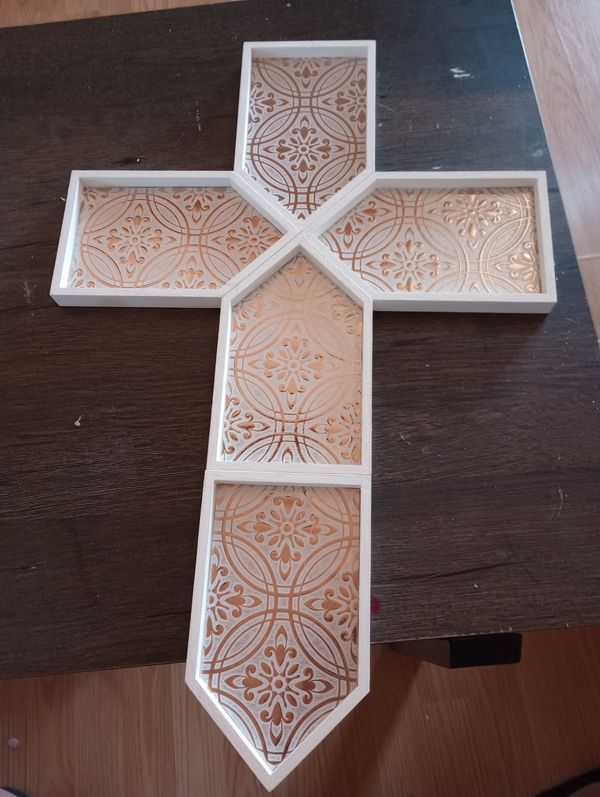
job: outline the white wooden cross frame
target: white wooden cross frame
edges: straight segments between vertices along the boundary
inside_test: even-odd
[[[366,41],[245,43],[243,55],[235,164],[233,172],[73,171],[50,294],[61,305],[221,307],[209,449],[204,485],[186,675],[187,684],[267,789],[273,789],[369,691],[371,410],[372,310],[491,312],[548,312],[556,299],[545,173],[539,172],[375,173],[375,42]]]

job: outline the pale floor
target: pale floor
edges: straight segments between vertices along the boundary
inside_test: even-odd
[[[600,333],[600,215],[598,200],[600,196],[600,23],[600,0],[512,0],[517,16],[550,149],[598,337]]]
[[[521,665],[450,671],[404,657],[383,646],[372,647],[372,688],[370,694],[274,793],[279,797],[525,797],[600,764],[600,682],[597,663],[600,656],[600,629],[527,634]],[[0,682],[0,777],[38,797],[261,797],[265,792],[183,683],[183,664]]]
[[[372,692],[275,793],[279,796],[442,797],[525,797],[600,764],[600,628],[525,635],[523,662],[518,666],[460,671],[447,671],[400,656],[383,647],[373,647]],[[0,682],[0,781],[28,791],[32,797],[215,797],[264,794],[261,787],[183,685],[183,665],[166,666]],[[557,174],[596,326],[600,330],[600,222],[597,199],[600,195],[600,0],[514,0]],[[0,26],[198,4],[182,0],[0,0]]]

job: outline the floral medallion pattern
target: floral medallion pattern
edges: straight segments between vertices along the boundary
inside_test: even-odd
[[[383,292],[428,292],[498,294],[537,293],[541,291],[540,270],[536,241],[534,193],[532,187],[511,188],[459,189],[377,189],[341,218],[321,238],[341,260],[367,283],[373,295]]]
[[[357,686],[357,664],[360,513],[360,491],[355,488],[218,484],[216,488],[209,577],[204,618],[201,677],[226,713],[273,769]]]
[[[255,58],[252,63],[251,87],[245,160],[245,169],[275,197],[300,219],[307,218],[313,211],[364,169],[366,160],[366,60],[358,58],[323,58],[298,59],[278,58]]]
[[[88,188],[83,192],[73,266],[69,284],[75,288],[116,288],[215,289],[222,286],[280,239],[281,233],[234,190],[228,187],[164,188]]]
[[[222,434],[221,457],[224,461],[245,460],[259,462],[361,464],[361,448],[362,309],[304,256],[296,256],[232,309],[226,400]]]

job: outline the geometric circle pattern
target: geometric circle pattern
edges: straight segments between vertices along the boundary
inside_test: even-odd
[[[70,287],[110,288],[216,289],[223,285],[281,238],[281,233],[239,194],[229,187],[200,187],[187,188],[157,187],[147,188],[85,187],[83,193]]]
[[[300,219],[304,219],[366,167],[366,97],[367,75],[366,58],[322,58],[254,58],[252,62],[250,100],[245,158],[245,170]]]
[[[221,483],[216,486],[200,676],[232,721],[270,765],[276,767],[357,685],[360,489],[345,487],[275,486]]]
[[[460,188],[432,189],[379,188],[366,197],[336,222],[321,237],[342,262],[369,285],[373,296],[379,293],[426,292],[500,294],[523,293],[539,293],[541,289],[533,188],[528,187],[465,189]]]
[[[299,254],[232,308],[226,394],[220,458],[225,461],[239,461],[293,463],[326,463],[356,465],[361,463],[362,369],[362,308],[303,255]]]

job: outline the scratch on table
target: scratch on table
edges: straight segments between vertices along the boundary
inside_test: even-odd
[[[32,291],[27,281],[23,281],[23,288],[25,300],[27,304],[31,304],[32,300]]]
[[[427,572],[405,576],[401,576],[397,579],[401,581],[424,580],[438,580],[456,576],[464,576],[493,570],[511,565],[511,560],[499,562],[452,570]]]
[[[467,72],[459,67],[455,67],[450,69],[450,73],[451,73],[454,79],[464,79],[473,78],[472,74]]]
[[[83,417],[81,414],[74,423],[75,428],[76,427],[80,427],[81,425],[81,421]]]
[[[560,486],[557,487],[558,497],[558,504],[555,511],[555,519],[559,518],[562,511],[563,506],[566,495]]]

